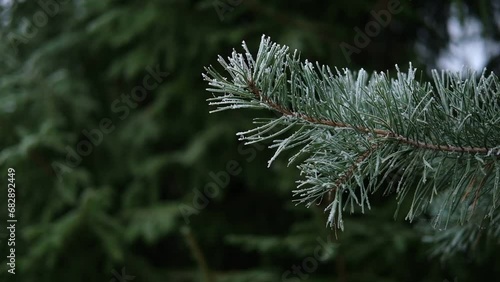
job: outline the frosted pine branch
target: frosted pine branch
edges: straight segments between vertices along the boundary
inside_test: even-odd
[[[463,222],[477,218],[490,218],[493,225],[499,203],[500,189],[500,104],[499,79],[493,74],[482,73],[478,79],[475,73],[468,71],[457,73],[433,71],[433,82],[423,82],[415,78],[416,70],[410,66],[407,74],[398,70],[394,77],[382,72],[369,75],[363,69],[356,73],[346,69],[332,71],[329,67],[301,60],[297,51],[290,53],[288,47],[272,43],[269,38],[263,37],[257,54],[254,58],[243,42],[244,54],[234,51],[227,61],[220,56],[218,60],[230,78],[224,77],[211,65],[203,76],[210,86],[207,90],[218,95],[207,100],[216,107],[215,111],[244,108],[265,109],[277,112],[281,117],[269,119],[255,119],[258,127],[238,134],[241,139],[251,143],[272,140],[276,153],[270,162],[285,150],[294,149],[297,153],[289,159],[290,163],[302,155],[308,157],[298,165],[303,177],[294,193],[298,202],[309,206],[328,199],[329,225],[343,228],[342,213],[347,209],[352,212],[370,207],[368,195],[383,188],[386,193],[395,192],[400,203],[406,199],[412,202],[406,218],[412,220],[419,214],[426,211],[435,198],[439,196],[439,213],[435,214],[436,225],[446,225],[452,220]],[[476,208],[479,201],[482,208]]]

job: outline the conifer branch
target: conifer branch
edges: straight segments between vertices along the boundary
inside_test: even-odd
[[[292,194],[299,197],[295,201],[310,206],[328,198],[328,225],[343,228],[342,214],[348,207],[350,212],[363,211],[370,208],[369,195],[384,187],[385,192],[396,192],[399,204],[406,200],[412,201],[406,219],[411,220],[434,207],[434,226],[446,227],[453,222],[463,224],[471,220],[490,219],[490,226],[500,226],[500,216],[496,216],[500,202],[500,84],[497,75],[483,73],[479,76],[469,71],[458,73],[433,71],[433,82],[425,82],[416,79],[416,70],[410,66],[407,74],[398,70],[394,78],[385,73],[374,73],[370,76],[363,70],[356,72],[335,69],[301,60],[297,51],[290,53],[287,47],[270,42],[269,38],[263,37],[255,59],[243,42],[244,54],[234,51],[227,61],[220,56],[218,60],[230,77],[223,76],[211,65],[203,76],[210,86],[207,90],[218,95],[208,99],[210,105],[218,106],[212,112],[244,108],[272,110],[281,114],[275,118],[256,118],[253,122],[259,126],[237,134],[248,144],[272,140],[271,148],[277,149],[269,164],[285,150],[298,149],[289,160],[289,164],[297,161],[299,156],[307,157],[298,166],[303,177]]]
[[[259,90],[254,81],[250,80],[248,82],[248,87],[257,99],[261,100],[274,110],[284,115],[289,116],[296,117],[314,124],[320,124],[337,128],[351,128],[363,133],[372,133],[380,137],[390,138],[401,142],[418,148],[438,151],[475,154],[487,154],[496,156],[500,156],[500,148],[494,149],[483,147],[456,146],[450,145],[442,145],[430,144],[416,140],[412,140],[407,137],[397,134],[388,130],[376,129],[371,129],[364,127],[358,127],[343,123],[328,120],[312,118],[301,113],[293,112],[280,105],[274,103],[266,97],[262,97]]]

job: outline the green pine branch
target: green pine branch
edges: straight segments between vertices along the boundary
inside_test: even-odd
[[[217,108],[211,112],[242,108],[267,109],[280,114],[275,118],[255,118],[256,127],[238,134],[247,144],[271,140],[270,148],[277,148],[268,165],[283,151],[295,148],[295,153],[289,160],[290,164],[301,156],[307,157],[297,165],[303,176],[294,192],[297,202],[309,206],[327,200],[328,225],[343,228],[342,213],[347,210],[353,212],[370,208],[369,195],[383,189],[385,193],[396,192],[400,204],[406,199],[412,202],[406,218],[411,220],[428,209],[431,204],[439,202],[434,225],[447,226],[451,219],[463,223],[474,218],[489,218],[492,224],[497,224],[495,215],[500,201],[500,85],[497,75],[483,73],[477,78],[474,72],[466,71],[459,73],[433,71],[433,82],[424,82],[416,78],[416,70],[410,66],[407,74],[398,70],[395,78],[391,78],[388,73],[375,73],[368,75],[366,71],[332,70],[326,66],[301,61],[299,53],[272,42],[263,36],[257,55],[253,57],[244,42],[244,53],[233,52],[225,61],[220,55],[218,60],[229,77],[224,76],[212,66],[207,68],[204,77],[210,86],[207,90],[217,95],[207,100]]]

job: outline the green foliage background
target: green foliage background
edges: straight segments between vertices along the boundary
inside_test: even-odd
[[[500,36],[492,14],[499,9],[495,1],[402,1],[403,11],[393,17],[391,23],[348,63],[339,46],[342,41],[353,45],[354,27],[363,28],[372,18],[369,11],[385,9],[388,1],[266,1],[96,0],[53,1],[53,6],[40,5],[37,1],[23,1],[3,11],[0,48],[0,168],[1,206],[6,206],[7,167],[16,169],[16,215],[18,220],[16,232],[16,276],[7,273],[6,208],[0,209],[0,281],[119,281],[115,275],[123,270],[136,281],[263,281],[282,281],[282,274],[312,256],[320,238],[332,240],[317,270],[304,276],[309,281],[471,281],[498,276],[500,262],[494,255],[498,248],[497,242],[479,242],[476,250],[460,254],[443,263],[428,256],[433,246],[422,242],[423,234],[399,217],[393,220],[395,203],[392,197],[380,197],[368,215],[347,217],[345,231],[336,235],[325,227],[325,216],[320,208],[293,206],[291,194],[298,176],[295,168],[286,166],[286,158],[280,159],[267,169],[267,161],[272,152],[258,147],[241,147],[233,133],[250,127],[250,113],[238,112],[208,115],[206,84],[200,78],[204,66],[216,63],[216,55],[227,55],[244,40],[255,51],[263,33],[275,41],[300,50],[305,58],[333,66],[385,70],[399,64],[403,70],[409,61],[424,70],[435,66],[436,58],[447,43],[446,21],[451,3],[463,3],[461,14],[475,14],[485,26],[484,35],[494,40]],[[78,165],[58,174],[54,170],[54,163],[66,164],[67,147],[74,149],[85,137],[82,131],[96,129],[104,117],[110,119],[115,127]],[[157,87],[123,119],[112,108],[113,103],[142,83],[148,67],[170,73]],[[241,171],[199,212],[186,217],[182,207],[190,206],[212,179],[210,173],[226,171],[228,162],[237,163]],[[428,50],[427,56],[417,56],[415,42],[424,42]],[[40,13],[48,14],[45,25],[33,27],[26,21],[41,20]],[[488,68],[498,69],[497,58],[491,58]],[[300,281],[294,275],[287,281]],[[423,219],[418,224],[429,224]]]

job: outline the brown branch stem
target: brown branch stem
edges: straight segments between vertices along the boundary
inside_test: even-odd
[[[347,180],[351,178],[359,164],[363,162],[366,159],[377,149],[380,144],[381,143],[375,143],[358,157],[348,169],[335,181],[334,186],[328,193],[328,199],[329,201],[333,200],[332,196],[331,194]]]
[[[205,282],[215,282],[216,279],[213,273],[209,267],[206,258],[199,245],[198,242],[192,233],[189,227],[186,226],[181,230],[191,251],[199,266]]]

